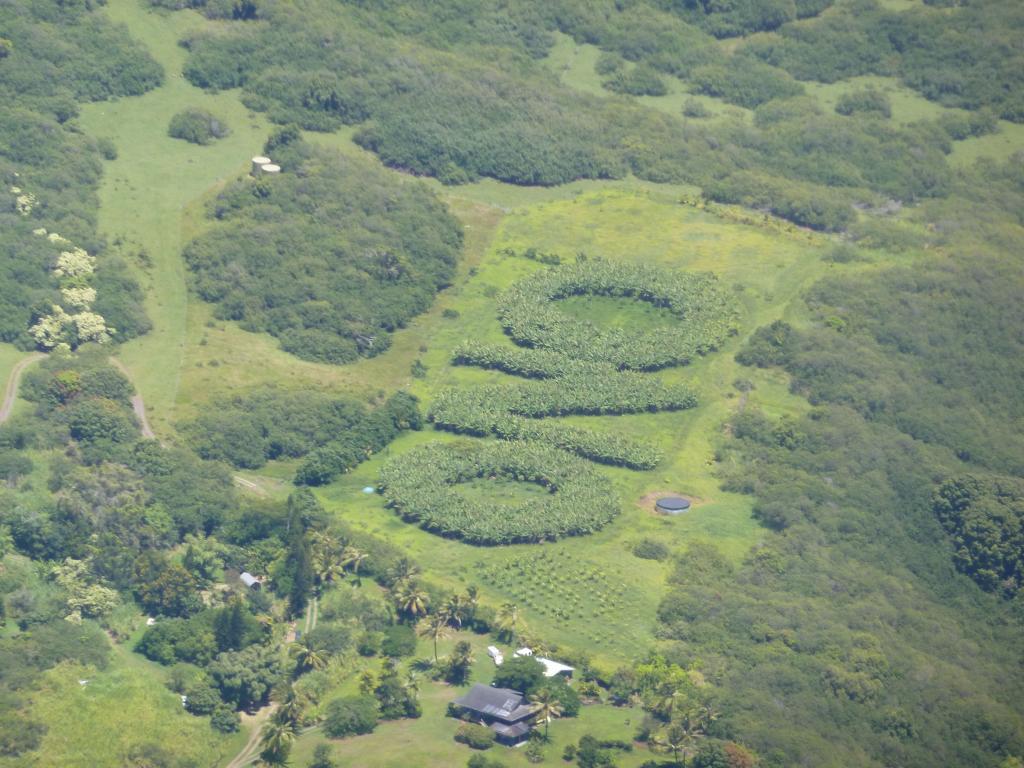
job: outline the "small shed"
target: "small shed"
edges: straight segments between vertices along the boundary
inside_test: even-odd
[[[684,498],[676,496],[667,496],[656,501],[656,510],[662,514],[677,515],[687,511],[691,507],[691,502]]]
[[[561,677],[565,679],[571,679],[574,669],[573,667],[544,657],[535,657],[544,667],[544,675],[548,678]]]
[[[260,579],[248,572],[242,572],[239,578],[244,585],[250,589],[258,591],[262,588],[262,583]]]

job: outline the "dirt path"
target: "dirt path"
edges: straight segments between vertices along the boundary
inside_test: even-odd
[[[16,399],[21,377],[27,367],[34,362],[46,356],[42,353],[37,352],[29,355],[15,364],[7,382],[2,403],[0,403],[0,424],[4,423],[10,416]]]
[[[242,750],[227,764],[226,768],[242,768],[256,760],[260,751],[260,740],[262,728],[276,710],[277,704],[270,704],[251,716],[243,716],[243,724],[251,727],[250,736]]]
[[[147,439],[155,439],[155,435],[148,420],[146,409],[142,396],[140,394],[136,394],[131,397],[131,404],[134,412],[140,424],[142,436]],[[109,358],[110,363],[122,373],[131,381],[132,377],[128,369],[121,361],[113,357]]]

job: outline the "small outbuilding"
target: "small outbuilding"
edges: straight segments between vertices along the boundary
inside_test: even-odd
[[[690,508],[691,504],[690,500],[677,496],[668,496],[657,500],[656,505],[656,510],[662,514],[677,515],[685,512]]]
[[[242,572],[239,577],[241,582],[250,589],[258,591],[262,588],[262,580],[248,572]]]
[[[533,657],[544,666],[544,675],[548,678],[560,677],[567,680],[571,678],[574,671],[574,667],[543,657]]]

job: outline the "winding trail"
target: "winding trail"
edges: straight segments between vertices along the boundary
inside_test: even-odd
[[[147,439],[155,439],[156,437],[148,420],[145,404],[141,394],[136,394],[131,397],[131,404],[134,412],[140,424],[142,436]],[[130,372],[126,366],[118,359],[114,357],[109,358],[110,363],[131,381],[133,380]]]
[[[270,718],[278,706],[275,702],[261,709],[251,716],[243,716],[243,725],[251,728],[249,737],[245,745],[239,753],[224,768],[242,768],[256,760],[260,751],[260,741],[263,726]],[[315,628],[317,623],[319,614],[317,597],[313,596],[309,604],[305,617],[304,632],[307,634]],[[285,640],[286,644],[295,640],[293,632],[289,632]],[[302,731],[304,733],[317,728],[313,726]]]
[[[277,708],[277,704],[270,704],[256,712],[253,716],[246,718],[251,729],[249,738],[242,750],[227,764],[226,768],[242,768],[256,760],[260,751],[260,739],[263,725],[267,722]]]
[[[0,404],[0,424],[4,423],[11,415],[16,398],[21,377],[25,369],[34,362],[45,357],[43,353],[35,352],[17,362],[12,369],[5,388],[3,400]]]

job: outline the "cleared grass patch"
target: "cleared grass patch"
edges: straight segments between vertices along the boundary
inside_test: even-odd
[[[149,334],[121,346],[118,352],[146,403],[154,429],[161,437],[173,431],[174,412],[184,358],[189,306],[181,251],[186,235],[182,225],[183,207],[210,188],[246,169],[251,156],[258,154],[269,131],[265,118],[251,113],[239,101],[235,92],[206,93],[188,84],[179,74],[187,53],[176,42],[191,31],[215,25],[191,10],[172,13],[151,10],[136,0],[111,0],[103,10],[112,20],[126,25],[130,33],[165,67],[165,85],[142,96],[84,105],[80,121],[85,132],[114,141],[119,158],[106,164],[100,190],[99,230],[111,240],[121,240],[127,250],[146,252],[138,279],[147,292],[146,309],[155,327]],[[231,135],[210,146],[199,146],[169,138],[166,127],[174,114],[186,108],[202,108],[223,117],[232,127]]]
[[[194,760],[196,765],[222,765],[236,748],[236,738],[223,738],[211,729],[208,719],[192,716],[182,708],[179,696],[164,687],[162,672],[127,656],[132,652],[119,648],[112,657],[110,667],[102,671],[74,664],[62,664],[44,675],[37,690],[31,694],[30,717],[47,724],[48,730],[38,751],[33,753],[31,765],[37,768],[64,768],[68,766],[117,766],[133,764],[129,759],[147,745],[152,745],[179,759]],[[19,759],[0,759],[0,766],[25,766]],[[85,686],[78,682],[84,679],[89,681]]]
[[[678,320],[671,313],[648,302],[601,296],[572,296],[558,301],[559,309],[574,318],[602,328],[614,327],[637,332],[655,327],[670,325]]]

